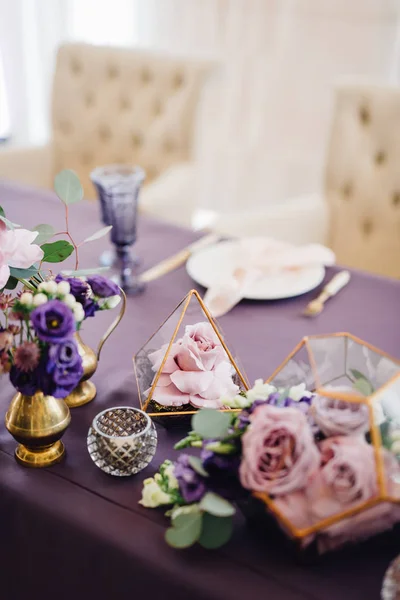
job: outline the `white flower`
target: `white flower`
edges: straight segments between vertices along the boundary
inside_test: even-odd
[[[142,492],[142,499],[138,502],[143,506],[149,508],[154,508],[163,505],[167,505],[172,503],[171,496],[163,491],[156,482],[154,478],[149,478],[143,481],[144,485]]]
[[[298,402],[299,401],[304,397],[310,398],[312,395],[312,393],[306,390],[306,386],[304,382],[299,384],[291,387],[288,392],[287,397],[294,401]]]
[[[383,409],[381,404],[378,400],[377,402],[373,402],[373,406],[374,422],[376,426],[380,426],[381,425],[386,421],[386,417]]]
[[[81,304],[80,303],[76,303],[73,308],[74,315],[77,322],[80,322],[84,320],[85,316],[84,310]]]
[[[28,307],[32,306],[33,302],[33,296],[32,294],[28,292],[24,292],[21,296],[19,300],[19,302],[23,305]]]
[[[47,290],[48,294],[54,295],[57,294],[58,288],[58,284],[53,280],[51,280],[47,282]]]
[[[400,441],[400,429],[397,429],[391,432],[391,439],[394,441]]]
[[[57,290],[57,294],[60,296],[66,296],[70,294],[70,286],[69,282],[65,281],[62,281],[58,283]]]
[[[245,408],[249,407],[252,403],[247,397],[239,394],[239,395],[234,396],[233,398],[223,397],[221,399],[222,406],[225,406],[231,408]]]
[[[170,490],[179,488],[178,480],[176,478],[174,474],[174,470],[175,468],[174,464],[170,464],[164,469],[164,473],[163,474],[167,477],[168,481],[168,486]]]
[[[266,400],[272,393],[276,392],[276,387],[268,383],[264,383],[262,379],[257,379],[254,384],[253,388],[252,388],[246,392],[246,395],[249,400],[251,405],[255,400]]]
[[[33,298],[33,304],[36,308],[37,307],[46,303],[48,300],[47,296],[43,293],[38,293],[40,294],[36,294]]]
[[[41,282],[38,287],[38,291],[45,292],[47,291],[47,282]]]
[[[77,304],[75,297],[72,294],[68,293],[62,300],[69,308],[74,309],[76,304]]]
[[[112,309],[116,307],[120,302],[121,301],[121,297],[119,295],[115,295],[106,299],[104,306],[105,309]]]
[[[400,440],[396,440],[391,446],[391,452],[395,454],[400,454]]]

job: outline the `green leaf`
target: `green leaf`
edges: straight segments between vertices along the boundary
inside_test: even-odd
[[[17,224],[12,222],[6,218],[2,215],[0,215],[0,220],[4,222],[7,228],[11,229],[12,230],[19,227],[21,226]]]
[[[231,422],[231,417],[230,413],[219,412],[214,409],[202,409],[195,414],[192,419],[192,429],[204,439],[220,439],[227,435]]]
[[[83,197],[83,189],[80,181],[75,172],[69,169],[65,169],[56,175],[54,181],[54,188],[57,195],[66,205],[72,204],[80,201]]]
[[[47,243],[41,246],[44,253],[43,262],[57,263],[63,261],[71,255],[74,251],[74,247],[70,243],[65,240],[61,240],[51,243]]]
[[[107,235],[112,228],[112,224],[111,226],[107,226],[99,230],[84,240],[83,243],[85,243],[97,240]]]
[[[0,216],[5,217],[5,212],[2,206],[0,206]]]
[[[371,395],[373,393],[374,389],[369,381],[365,379],[359,379],[354,382],[353,387],[361,393],[362,395],[367,396]]]
[[[209,475],[205,469],[204,468],[201,461],[198,457],[193,456],[189,456],[189,463],[193,470],[201,476],[204,477],[209,477]]]
[[[34,241],[34,244],[39,245],[41,245],[49,240],[54,234],[54,229],[51,225],[43,224],[39,224],[32,229],[32,231],[37,231],[38,235]]]
[[[173,547],[180,549],[192,546],[200,537],[202,526],[202,519],[203,515],[199,512],[183,514],[177,516],[173,522],[173,526],[166,531],[165,538],[168,544]]]
[[[17,279],[28,279],[32,277],[38,273],[38,269],[35,267],[31,267],[27,269],[22,269],[18,268],[10,267],[10,271],[11,275]]]
[[[96,267],[92,268],[79,270],[65,270],[61,271],[62,274],[66,276],[75,277],[83,277],[89,275],[96,274],[108,271],[111,267]]]
[[[15,277],[11,276],[10,276],[5,286],[5,289],[10,290],[14,290],[17,286],[18,285],[18,281]]]
[[[353,376],[356,380],[359,379],[366,379],[366,376],[362,373],[356,369],[350,369],[350,371]]]
[[[229,455],[237,453],[237,448],[235,445],[227,443],[215,442],[211,442],[205,446],[205,449],[218,454],[225,455]]]
[[[200,509],[217,517],[226,517],[231,516],[235,514],[235,509],[233,505],[229,502],[220,496],[213,492],[209,492],[205,494],[200,503]]]
[[[233,530],[233,521],[231,517],[220,518],[210,514],[206,513],[203,516],[202,529],[199,541],[200,545],[207,549],[215,549],[220,547],[227,543],[231,537]]]

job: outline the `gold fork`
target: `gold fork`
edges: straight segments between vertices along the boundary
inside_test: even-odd
[[[336,274],[325,286],[319,296],[308,304],[303,314],[306,316],[315,316],[321,313],[327,300],[338,293],[342,288],[348,284],[351,276],[349,271],[345,270]]]

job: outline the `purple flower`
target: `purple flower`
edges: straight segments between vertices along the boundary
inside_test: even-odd
[[[192,503],[200,501],[206,492],[206,486],[203,478],[191,468],[189,461],[189,456],[186,454],[181,454],[175,464],[174,474],[178,481],[181,494],[186,503]]]
[[[60,343],[70,338],[76,329],[76,323],[72,311],[62,301],[54,299],[49,301],[33,310],[30,317],[34,328],[38,337],[41,341],[48,342]]]
[[[28,396],[31,396],[41,389],[40,371],[39,367],[33,371],[27,372],[23,371],[16,366],[12,366],[10,373],[10,380],[13,386],[21,393]]]
[[[48,393],[57,398],[64,398],[77,386],[83,374],[82,358],[79,354],[77,344],[73,339],[68,341],[50,346],[48,352],[45,369],[46,375],[46,388],[48,385]]]
[[[94,275],[88,278],[88,282],[94,294],[95,295],[102,298],[107,298],[116,295],[120,295],[120,290],[117,284],[105,277],[100,275]]]
[[[67,281],[70,285],[70,292],[75,298],[77,302],[81,304],[84,310],[85,314],[85,318],[92,317],[99,310],[99,306],[90,296],[90,288],[86,281],[79,278],[69,277],[64,277],[62,274],[57,275],[55,282],[59,283],[61,281]]]
[[[224,455],[216,453],[210,450],[208,450],[204,447],[201,452],[201,460],[206,471],[211,475],[219,471],[224,471],[228,474],[236,473],[240,464],[240,457],[236,454]],[[204,442],[204,446],[214,441],[215,440],[208,440]]]

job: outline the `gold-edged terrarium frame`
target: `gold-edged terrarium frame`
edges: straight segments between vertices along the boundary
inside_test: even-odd
[[[339,392],[334,392],[321,386],[317,368],[317,364],[309,340],[325,338],[336,338],[340,337],[350,339],[360,345],[367,347],[372,351],[400,366],[400,360],[394,357],[371,344],[347,332],[327,334],[319,334],[303,337],[302,339],[267,380],[266,383],[271,383],[277,375],[297,353],[302,347],[306,348],[311,368],[316,385],[314,393],[341,400],[367,405],[369,410],[370,422],[371,444],[374,448],[378,489],[378,495],[354,507],[322,519],[310,527],[304,528],[297,528],[290,521],[277,507],[274,501],[266,492],[253,492],[254,497],[262,501],[295,539],[299,540],[316,533],[336,523],[360,513],[384,502],[400,504],[400,498],[394,498],[386,495],[385,475],[382,455],[380,451],[382,447],[381,435],[374,418],[374,402],[378,394],[392,385],[394,381],[400,380],[400,373],[393,376],[369,396],[360,398],[360,396]],[[347,341],[345,347],[345,365],[347,362]]]
[[[249,388],[248,380],[244,372],[238,366],[230,351],[227,346],[215,321],[197,290],[192,289],[178,304],[144,345],[133,357],[133,363],[139,398],[140,406],[143,411],[151,417],[160,417],[184,415],[195,415],[198,409],[179,411],[165,411],[161,410],[156,412],[147,413],[147,409],[152,399],[152,396],[172,346],[178,333],[191,300],[193,296],[197,299],[201,308],[211,325],[236,372],[246,392]],[[182,305],[182,311],[167,348],[161,364],[154,379],[149,393],[145,401],[142,398],[136,366],[136,357],[140,354],[147,344],[160,330],[169,319]],[[221,409],[221,412],[240,412],[241,409]]]

